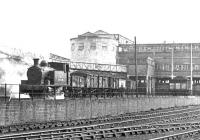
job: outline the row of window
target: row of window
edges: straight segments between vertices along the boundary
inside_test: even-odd
[[[110,87],[119,88],[119,79],[117,78],[110,78],[110,79],[107,77],[103,77],[99,76],[99,78],[96,76],[89,76],[85,77],[79,76],[72,76],[72,86],[77,87],[93,87],[97,88],[99,86],[101,88],[108,88],[110,85]]]
[[[175,90],[183,89],[187,89],[187,84],[185,83],[170,83],[170,89],[172,90],[177,89]]]
[[[79,43],[78,47],[78,51],[80,51],[84,50],[84,46],[85,48],[84,43]],[[96,48],[96,43],[91,43],[90,46],[90,50],[96,50],[97,46]],[[102,45],[102,50],[106,51],[108,48],[108,46],[104,45]],[[72,43],[72,48],[71,46],[72,51],[75,50],[75,45],[76,44]],[[114,51],[114,46],[113,49]]]
[[[176,44],[174,45],[147,45],[149,46],[138,45],[138,47],[137,51],[140,52],[171,52],[172,50],[172,48],[175,52],[178,51],[190,51],[191,47],[191,44]],[[129,46],[119,47],[119,52],[127,52],[131,50],[129,49],[134,49],[134,48],[133,44],[131,47],[131,45]],[[193,51],[200,51],[200,44],[194,44],[196,45],[192,45],[192,47]]]
[[[178,65],[174,65],[174,66],[173,70],[178,71],[186,71],[190,70],[190,64],[182,64]],[[156,70],[165,71],[171,71],[171,64],[156,64],[156,68],[155,66]],[[200,70],[200,65],[193,65],[193,70],[195,71],[196,70]]]
[[[190,51],[191,47],[191,44],[177,44],[175,45],[169,45],[163,46],[165,45],[161,46],[163,45],[159,46],[142,46],[140,47],[139,45],[138,49],[140,49],[137,51],[142,52],[171,52],[173,48],[174,51]],[[193,52],[194,51],[200,51],[200,44],[194,44],[196,45],[192,45]]]
[[[158,83],[163,84],[169,84],[170,83],[169,80],[167,80],[161,79],[163,80],[158,80]],[[200,82],[200,80],[193,80],[193,84],[199,84]]]

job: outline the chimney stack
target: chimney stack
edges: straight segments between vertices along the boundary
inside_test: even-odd
[[[34,62],[34,66],[39,66],[39,59],[38,58],[34,58],[33,60]]]

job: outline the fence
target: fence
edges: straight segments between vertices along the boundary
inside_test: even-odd
[[[0,98],[4,98],[5,100],[6,101],[9,97],[9,101],[11,98],[19,98],[20,99],[21,98],[19,92],[20,94],[19,89],[19,84],[8,84],[4,83],[6,84],[0,84]],[[16,97],[17,96],[19,97]]]
[[[76,98],[93,98],[93,97],[97,98],[118,97],[122,98],[128,96],[138,97],[143,96],[167,96],[171,95],[176,96],[178,95],[183,96],[192,95],[190,90],[180,91],[175,91],[169,92],[169,90],[164,90],[156,89],[149,92],[145,89],[147,88],[142,88],[138,87],[138,89],[127,89],[121,88],[117,89],[111,88],[99,88],[71,87],[64,85],[56,85],[58,86],[52,85],[28,85],[29,89],[30,90],[24,91],[23,92],[20,84],[8,84],[4,83],[6,84],[0,84],[0,97],[1,99],[5,99],[5,101],[9,101],[13,98],[20,100],[26,98],[30,98],[32,99],[37,96],[40,98],[47,99],[55,99]],[[34,92],[36,88],[38,91],[38,88],[41,89],[40,92]],[[196,93],[195,89],[192,93]],[[61,94],[64,94],[63,97],[61,97]],[[60,86],[62,89],[57,88]],[[195,96],[197,95],[199,94],[195,94]]]

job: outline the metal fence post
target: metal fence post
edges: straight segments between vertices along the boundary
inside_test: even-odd
[[[33,85],[31,85],[31,94],[32,92],[31,98],[33,101]]]
[[[21,95],[20,91],[21,85],[19,83],[19,102],[20,100],[20,93]]]
[[[5,82],[4,94],[5,92],[5,102],[6,102],[7,90],[7,84]]]

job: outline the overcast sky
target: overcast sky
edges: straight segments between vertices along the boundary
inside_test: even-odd
[[[122,0],[0,0],[0,46],[7,46],[17,48],[22,48],[26,50],[37,51],[43,53],[47,53],[51,52],[66,57],[70,58],[70,38],[73,38],[88,31],[93,32],[100,29],[110,33],[120,34],[128,38],[133,40],[135,35],[137,38],[137,43],[163,43],[164,41],[169,42],[200,42],[200,1],[198,0]]]

